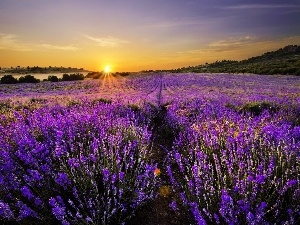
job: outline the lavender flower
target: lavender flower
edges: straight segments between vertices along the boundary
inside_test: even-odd
[[[172,210],[177,211],[178,209],[176,201],[172,201],[169,205],[172,209]]]
[[[28,200],[31,200],[34,196],[30,190],[27,186],[23,186],[25,187],[21,188],[22,195],[26,197]]]
[[[5,203],[0,200],[0,215],[2,218],[9,219],[13,219],[14,217],[14,215],[11,209],[10,208],[9,204]]]
[[[68,178],[67,174],[63,173],[64,172],[59,172],[56,179],[55,178],[56,183],[62,186],[62,187],[66,188],[67,186],[70,182]]]
[[[9,111],[1,111],[0,130],[1,160],[0,167],[0,219],[20,223],[29,218],[31,223],[44,222],[44,218],[64,224],[78,224],[89,223],[98,224],[125,223],[124,219],[133,215],[139,208],[157,196],[157,190],[161,185],[161,176],[154,177],[153,172],[158,165],[154,161],[152,147],[160,145],[168,151],[162,168],[166,168],[162,175],[169,176],[173,193],[180,193],[181,204],[194,215],[195,223],[202,224],[244,223],[255,224],[294,224],[299,216],[299,171],[300,141],[298,119],[300,101],[297,97],[299,90],[297,84],[299,78],[291,77],[287,78],[270,76],[219,74],[152,74],[143,76],[134,75],[116,85],[114,88],[103,86],[96,80],[68,83],[48,83],[1,86],[0,91],[0,100],[11,99]],[[154,119],[161,110],[165,110],[162,114],[163,126],[157,125],[159,129],[168,129],[170,140],[162,141],[155,138]],[[29,101],[36,96],[37,90],[44,90],[38,95],[44,100],[42,104]],[[96,98],[100,95],[112,101],[109,105]],[[128,103],[136,104],[138,110],[128,107]],[[170,205],[175,211],[177,207],[173,201]],[[168,100],[168,105],[162,106]],[[146,103],[152,101],[153,105]]]

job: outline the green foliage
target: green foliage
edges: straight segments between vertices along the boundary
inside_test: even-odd
[[[88,78],[99,79],[102,75],[102,73],[100,72],[90,72],[84,77]]]
[[[46,99],[40,98],[31,98],[30,101],[30,103],[45,103],[48,101]]]
[[[126,76],[130,75],[130,72],[116,72],[115,75]]]
[[[277,112],[279,108],[271,103],[263,101],[264,102],[249,102],[240,107],[238,111],[242,113],[249,113],[255,116],[257,116],[261,114],[262,112],[266,110],[270,112],[271,113]]]
[[[71,75],[67,74],[63,74],[62,81],[69,81],[80,80],[84,80],[84,75],[82,74],[77,73],[75,74],[69,74]]]
[[[19,78],[19,83],[39,83],[40,81],[40,80],[35,78],[34,76],[30,75],[26,75],[24,78],[23,76]]]
[[[97,98],[99,99],[94,99],[92,102],[93,105],[100,103],[109,104],[113,103],[112,102],[112,100],[111,99]]]
[[[4,75],[1,79],[1,83],[4,84],[14,84],[18,82],[18,80],[11,75]]]
[[[9,100],[3,100],[1,101],[0,102],[0,113],[3,114],[6,112],[8,112],[12,107],[12,106]]]
[[[298,105],[282,105],[282,111],[283,119],[287,122],[294,126],[300,126],[300,106]]]
[[[57,82],[60,80],[56,77],[58,76],[48,76],[48,79],[46,80],[53,82]]]
[[[67,104],[67,106],[78,106],[82,104],[82,102],[78,100],[70,100]]]
[[[234,111],[237,111],[237,106],[233,105],[235,104],[230,103],[227,103],[226,102],[225,107]]]
[[[61,67],[51,67],[53,66],[46,67],[41,67],[37,66],[29,67],[31,66],[23,67],[18,66],[16,67],[11,67],[10,69],[6,68],[5,71],[10,73],[27,74],[36,74],[58,73],[62,73],[79,72],[83,72],[86,71],[82,68]]]
[[[139,106],[134,104],[129,104],[128,106],[132,111],[136,112],[140,111]]]
[[[172,72],[181,72],[212,73],[246,73],[263,74],[267,74],[300,75],[300,46],[294,45],[290,45],[276,51],[264,53],[263,55],[255,57],[240,61],[228,60],[217,61],[213,63],[191,67],[185,67],[169,71]]]

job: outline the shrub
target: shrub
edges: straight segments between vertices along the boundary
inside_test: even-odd
[[[4,75],[1,79],[1,83],[4,84],[14,84],[18,82],[18,80],[11,75]]]
[[[23,76],[19,78],[19,83],[39,83],[40,81],[40,80],[35,78],[34,76],[30,75],[26,75],[24,78]]]
[[[244,113],[249,113],[255,116],[257,116],[261,114],[262,112],[266,110],[270,112],[270,113],[274,113],[274,112],[278,111],[278,107],[271,103],[263,101],[264,102],[249,102],[244,105],[240,107],[239,112]]]
[[[110,99],[98,98],[100,99],[94,99],[92,102],[92,104],[102,103],[107,104],[111,104],[112,102],[112,100]]]
[[[71,81],[80,80],[84,80],[84,75],[82,74],[77,73],[75,74],[69,74],[71,75],[67,74],[63,74],[62,81]]]
[[[48,79],[46,80],[53,82],[58,82],[59,80],[57,76],[48,76]]]
[[[103,74],[100,72],[90,72],[84,77],[88,78],[99,79]]]
[[[118,107],[111,105],[98,105],[93,107],[89,104],[78,107],[63,107],[57,106],[50,109],[46,107],[38,109],[31,113],[26,111],[14,113],[14,119],[7,127],[0,126],[0,141],[2,145],[0,159],[0,191],[0,221],[22,224],[59,224],[121,224],[130,218],[138,208],[150,199],[154,199],[158,181],[154,176],[153,172],[157,166],[149,160],[151,152],[150,141],[151,134],[146,125],[137,125],[133,119],[137,117],[128,108],[125,116],[118,114]]]
[[[270,115],[252,118],[232,112],[218,115],[216,119],[212,117],[212,113],[209,109],[204,115],[200,115],[189,122],[184,114],[179,116],[176,122],[185,126],[178,135],[169,154],[167,172],[173,185],[180,194],[182,202],[188,207],[193,214],[197,224],[295,224],[299,219],[299,203],[300,185],[298,177],[299,160],[300,138],[299,127],[294,127],[285,123],[267,122]]]

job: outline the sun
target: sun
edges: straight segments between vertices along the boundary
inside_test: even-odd
[[[111,69],[112,68],[108,65],[106,65],[104,69],[105,74],[106,73],[110,73]]]

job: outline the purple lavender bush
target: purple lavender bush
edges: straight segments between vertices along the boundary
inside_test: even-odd
[[[50,83],[0,85],[0,224],[128,224],[142,206],[155,198],[160,185],[167,182],[176,198],[169,205],[176,212],[183,206],[191,212],[196,224],[298,224],[300,215],[300,101],[299,76],[269,76],[226,74],[183,74],[135,74],[121,78]],[[155,177],[153,173],[159,163],[163,176]],[[154,155],[158,147],[164,154]]]
[[[181,194],[181,200],[191,211],[197,224],[295,224],[299,222],[300,212],[300,181],[299,177],[300,161],[300,126],[293,125],[290,121],[284,120],[286,113],[281,111],[272,114],[265,110],[258,115],[243,113],[224,106],[224,102],[208,102],[204,100],[196,100],[185,103],[179,102],[169,109],[169,121],[175,127],[180,127],[180,132],[169,154],[169,165],[167,169],[171,182]]]
[[[156,166],[151,160],[151,147],[150,140],[151,134],[145,117],[141,114],[121,105],[96,102],[92,103],[84,103],[67,106],[42,107],[33,111],[23,110],[12,110],[1,117],[0,128],[0,143],[1,147],[0,164],[0,223],[11,222],[23,223],[72,224],[121,224],[131,217],[137,209],[147,201],[154,198],[158,180],[154,176],[153,172]]]

